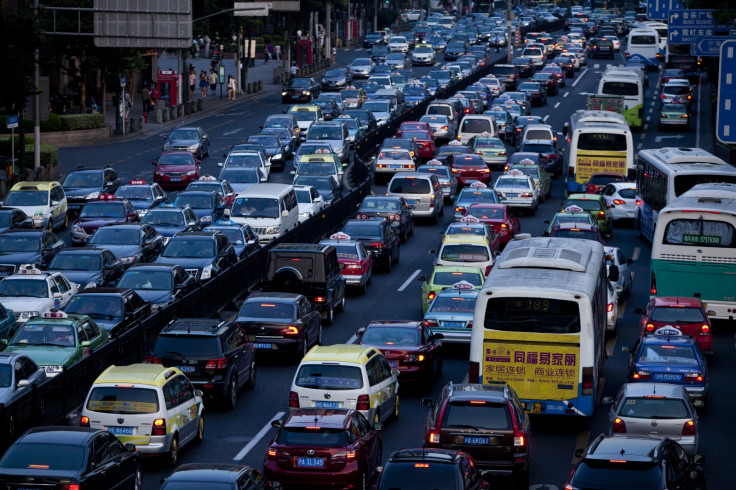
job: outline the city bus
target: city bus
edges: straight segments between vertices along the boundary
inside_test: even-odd
[[[700,298],[710,319],[726,319],[733,320],[736,315],[736,184],[719,184],[699,184],[683,194],[660,211],[658,225],[654,235],[651,259],[651,295],[656,296],[683,296]]]
[[[566,137],[566,164],[565,181],[567,193],[585,192],[586,185],[592,175],[598,173],[617,173],[631,180],[635,179],[634,161],[634,147],[631,129],[623,115],[608,111],[587,111],[579,110],[572,114],[570,122],[563,127],[563,133]]]
[[[508,244],[490,273],[477,298],[472,327],[468,378],[471,383],[487,384],[506,381],[513,387],[529,412],[543,414],[592,416],[605,354],[607,282],[604,248],[600,243],[583,239],[530,237],[517,237]]]
[[[672,201],[695,185],[703,183],[736,183],[736,168],[701,148],[687,148],[666,147],[658,149],[639,150],[636,170],[637,180],[637,187],[642,203],[635,217],[635,228],[643,239],[652,243],[659,212]]]
[[[597,95],[612,96],[620,96],[624,98],[624,109],[623,114],[627,122],[632,129],[641,129],[643,122],[644,100],[646,88],[643,81],[632,73],[626,73],[604,72],[599,82],[598,91]]]
[[[634,28],[629,31],[627,39],[626,55],[627,59],[635,55],[639,55],[652,62],[652,66],[657,67],[660,59],[664,53],[660,47],[660,37],[657,31],[648,27]]]

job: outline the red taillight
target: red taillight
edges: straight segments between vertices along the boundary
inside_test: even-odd
[[[701,335],[709,335],[710,333],[710,326],[706,324],[705,324],[701,326]]]
[[[368,216],[364,214],[361,214],[357,215],[358,220],[359,219],[363,219],[362,220],[368,219]]]
[[[487,275],[491,272],[493,265],[488,265],[485,270],[485,276],[489,276]]]
[[[593,395],[594,381],[594,372],[593,367],[584,367],[582,377],[582,395],[586,395],[588,396]]]
[[[626,201],[618,199],[614,199],[613,202],[614,205],[625,205],[626,203]]]
[[[469,383],[479,383],[479,373],[480,371],[479,366],[479,362],[471,361],[469,363],[469,370],[468,375],[469,379]]]
[[[509,408],[509,412],[511,415],[514,433],[514,446],[518,448],[524,448],[526,445],[526,440],[525,435],[520,429],[515,410],[510,401],[508,401]]]
[[[66,484],[68,485],[63,485],[59,488],[61,488],[61,490],[80,490],[80,488],[81,488],[79,484]]]
[[[462,207],[457,207],[456,205],[455,210],[455,212],[465,214],[466,210],[466,208]]]
[[[299,335],[300,332],[297,326],[291,325],[288,326],[280,330],[280,334],[285,335]]]
[[[324,303],[326,301],[325,297],[324,297],[319,296],[314,298],[314,302],[319,303]]]
[[[275,449],[270,449],[270,447],[267,451],[267,456],[268,458],[272,458],[276,456],[277,454],[277,450]]]
[[[651,285],[650,292],[651,294],[656,296],[657,295],[656,278],[654,272],[652,272],[651,275]]]
[[[441,129],[444,130],[448,130],[448,126],[442,126]]]
[[[151,432],[151,436],[161,436],[166,435],[166,422],[164,418],[154,419]]]
[[[146,362],[150,364],[162,364],[163,362],[164,361],[160,358],[155,357],[151,355],[149,355],[147,356],[147,360]]]
[[[605,212],[603,211],[599,211],[598,215],[598,219],[604,219],[605,217]]]
[[[437,320],[433,319],[425,319],[423,323],[428,327],[431,328],[437,328],[439,325]]]
[[[612,303],[608,303],[607,308],[607,312],[612,312],[614,308],[614,304]]]
[[[432,291],[430,291],[427,296],[427,301],[430,302],[436,297],[436,292]]]
[[[80,426],[83,427],[90,427],[90,422],[89,417],[85,416],[82,416],[80,420]]]
[[[705,379],[701,373],[694,372],[692,373],[687,373],[684,377],[684,381],[695,382],[701,382]]]
[[[208,370],[221,370],[227,368],[227,358],[218,358],[207,361],[205,369]]]
[[[637,380],[641,380],[652,379],[649,371],[641,370],[637,371],[635,371],[632,376],[633,379]]]
[[[370,405],[369,396],[366,394],[362,394],[364,395],[359,395],[357,401],[356,406],[356,410],[362,411],[366,411],[370,410]]]
[[[390,221],[398,221],[400,220],[400,216],[395,214],[393,214],[388,217],[389,222]]]
[[[382,242],[374,242],[369,244],[371,245],[369,246],[376,248],[384,248],[385,246],[386,245]]]
[[[645,328],[647,332],[653,332],[654,330],[654,324],[650,323],[647,323]]]
[[[641,206],[642,202],[642,200],[637,199],[636,201],[635,199],[635,203],[637,206]]]
[[[433,429],[429,431],[427,439],[428,444],[439,444],[440,440],[440,434],[438,430],[434,429]]]
[[[289,407],[292,408],[299,408],[299,398],[297,393],[293,391],[291,391],[289,397]]]
[[[346,460],[355,459],[356,455],[356,451],[354,450],[345,450],[336,453],[330,458],[334,460],[339,459]]]
[[[682,435],[685,436],[692,436],[696,435],[696,428],[693,420],[689,420],[683,424]]]
[[[626,433],[626,427],[625,422],[621,419],[617,417],[617,418],[614,419],[613,425],[612,432],[617,433]]]

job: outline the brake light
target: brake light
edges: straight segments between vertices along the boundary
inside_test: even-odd
[[[166,435],[166,422],[164,418],[154,419],[151,434],[153,436],[161,436]]]
[[[146,362],[150,364],[162,364],[163,362],[163,360],[161,358],[155,357],[151,355],[148,355],[147,358]]]
[[[441,126],[441,130],[448,130],[448,126]]]
[[[682,435],[685,436],[692,436],[696,435],[696,428],[693,420],[689,420],[683,424]]]
[[[432,328],[436,328],[440,325],[438,325],[438,321],[434,319],[427,319],[423,322],[427,327]]]
[[[617,417],[617,418],[614,419],[612,431],[615,433],[626,433],[626,427],[625,422],[621,419]]]
[[[80,426],[83,427],[90,427],[90,422],[89,417],[85,416],[82,416],[80,420]]]
[[[370,409],[370,405],[369,396],[366,394],[362,394],[364,395],[359,395],[357,401],[356,406],[356,410],[363,411],[371,410]]]
[[[626,204],[626,201],[618,199],[614,199],[613,202],[614,205],[622,205]]]
[[[267,454],[268,457],[275,457],[277,454],[277,450],[273,449],[268,449]]]
[[[440,440],[440,435],[438,430],[432,429],[428,434],[428,441],[426,441],[430,444],[439,444]]]
[[[398,221],[400,220],[400,216],[395,214],[393,214],[388,217],[389,222],[390,221]]]
[[[656,296],[657,295],[656,278],[654,272],[652,272],[651,275],[651,285],[650,292],[651,294]]]
[[[520,430],[518,422],[516,416],[514,408],[508,400],[509,410],[511,415],[514,433],[514,446],[524,448],[526,444],[525,434]]]
[[[598,219],[604,219],[605,217],[605,212],[603,211],[599,211],[598,215]]]
[[[436,292],[432,291],[430,291],[427,297],[428,302],[429,301],[432,301],[436,296]]]
[[[289,397],[289,407],[292,408],[299,408],[299,398],[297,393],[293,391],[291,391]]]
[[[385,244],[382,242],[373,242],[369,244],[371,245],[369,246],[376,248],[384,248]]]
[[[424,354],[408,354],[404,356],[404,362],[409,363],[423,362],[426,358]]]
[[[684,380],[686,381],[695,382],[701,382],[705,379],[701,373],[694,372],[692,373],[688,373],[684,376]]]
[[[333,461],[335,459],[354,459],[356,456],[356,451],[354,450],[345,450],[334,454],[332,457]]]
[[[61,486],[61,490],[80,490],[80,485],[76,484],[69,484],[67,485],[63,485]]]
[[[641,370],[634,372],[632,378],[636,380],[639,380],[652,379],[649,371]]]
[[[457,206],[455,208],[455,212],[461,213],[465,214],[466,210],[466,208]]]
[[[612,312],[614,308],[614,304],[612,303],[608,303],[607,308],[607,312]]]
[[[642,204],[642,200],[638,199],[634,201],[637,206],[641,206]]]
[[[227,368],[227,358],[218,358],[207,361],[205,369],[208,370],[221,370]]]
[[[368,219],[368,216],[364,214],[360,214],[356,217],[358,217],[358,219],[362,219],[363,220]]]
[[[649,332],[653,332],[654,330],[654,324],[650,323],[646,324],[646,331]]]
[[[314,298],[314,301],[318,303],[324,303],[325,301],[325,297],[321,297],[319,296]]]
[[[594,379],[594,372],[593,367],[584,367],[582,377],[582,395],[593,395]]]
[[[492,269],[493,265],[488,265],[485,270],[485,276],[488,276]]]
[[[701,328],[701,335],[709,335],[710,333],[710,326],[706,324],[703,324]]]
[[[299,335],[300,332],[297,326],[291,325],[288,326],[280,330],[280,334],[285,335]]]
[[[479,383],[479,362],[471,361],[469,363],[469,370],[468,374],[469,378],[469,383]]]

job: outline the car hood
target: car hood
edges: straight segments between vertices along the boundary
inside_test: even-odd
[[[140,246],[136,245],[126,245],[104,244],[95,244],[95,246],[108,249],[110,251],[119,259],[125,257],[129,257],[137,255],[141,252]]]
[[[0,264],[11,264],[15,265],[26,264],[35,264],[40,258],[40,252],[18,252],[6,253],[0,252]]]
[[[6,348],[4,352],[16,352],[26,354],[39,365],[65,365],[76,352],[76,347],[42,346],[35,346],[11,345]]]
[[[92,193],[97,192],[103,192],[99,187],[92,187],[88,188],[82,187],[69,187],[71,188],[63,187],[64,191],[67,198],[83,198]]]
[[[49,270],[49,272],[59,272],[72,283],[78,283],[82,289],[87,284],[91,282],[97,283],[102,280],[102,275],[101,271],[70,270]]]
[[[47,298],[43,298],[19,296],[17,297],[4,297],[1,302],[4,307],[17,313],[27,311],[40,311],[45,303],[50,300]]]
[[[155,290],[143,289],[135,289],[134,291],[145,301],[149,302],[151,305],[163,303],[168,303],[172,296],[172,292],[170,291]]]
[[[180,226],[164,226],[158,225],[154,227],[157,232],[164,237],[168,237],[168,238],[172,237],[178,233],[184,231],[184,228]]]
[[[47,205],[38,206],[37,204],[33,206],[12,206],[13,208],[22,210],[27,216],[32,218],[42,216],[49,213],[49,206]]]
[[[139,210],[146,210],[152,207],[153,203],[153,201],[145,200],[132,200],[130,202],[134,209]]]
[[[110,224],[121,224],[125,223],[125,218],[108,218],[102,217],[100,218],[78,218],[74,223],[74,225],[79,226],[86,230],[95,230],[100,227]]]
[[[199,139],[167,139],[165,144],[167,144],[173,146],[189,146],[197,144],[199,144]]]
[[[345,76],[331,76],[329,77],[323,77],[322,81],[325,82],[335,82],[343,80],[347,79],[346,78]]]

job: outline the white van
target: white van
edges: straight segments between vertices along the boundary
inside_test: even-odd
[[[436,101],[431,103],[427,106],[426,115],[442,115],[447,116],[450,121],[450,134],[455,134],[459,123],[459,115],[454,105],[444,101]]]
[[[288,184],[262,183],[253,186],[237,196],[232,206],[231,213],[231,220],[238,224],[247,223],[258,236],[260,244],[265,244],[289,231],[297,226],[299,221],[299,210],[297,197],[293,186]]]
[[[626,56],[629,58],[634,55],[640,55],[655,64],[659,62],[659,56],[661,56],[660,45],[660,36],[656,30],[648,28],[636,28],[629,31],[627,41]]]
[[[494,137],[498,137],[498,128],[495,120],[492,115],[474,114],[470,114],[463,117],[458,130],[458,138],[462,144],[467,144],[472,137],[479,135],[482,133],[489,133]]]

